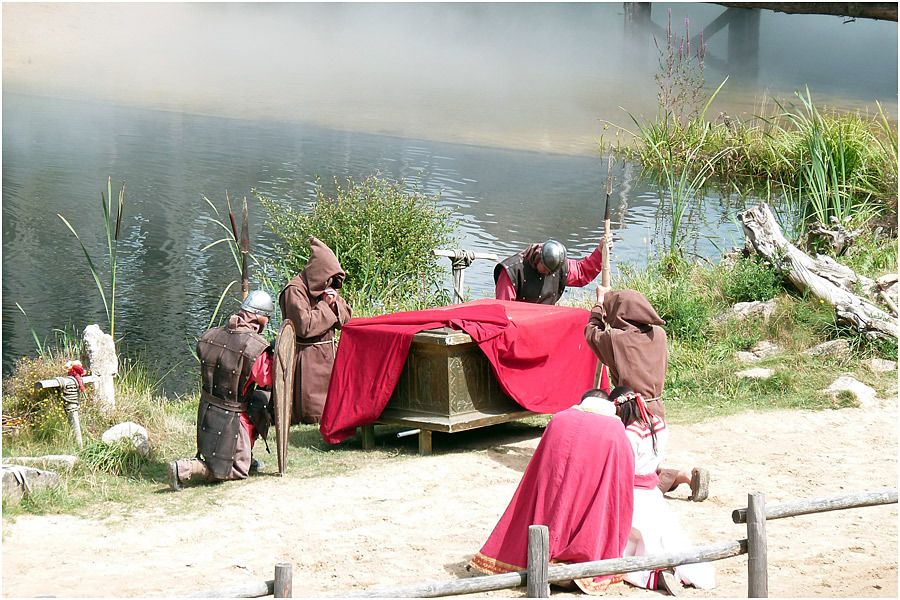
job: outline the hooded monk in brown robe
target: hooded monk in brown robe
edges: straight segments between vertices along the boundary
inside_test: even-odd
[[[665,410],[662,398],[668,359],[667,338],[662,326],[666,323],[657,313],[644,295],[634,290],[612,290],[598,285],[597,299],[585,330],[585,339],[602,363],[608,365],[611,382],[613,386],[625,386],[642,396],[650,413],[665,420]],[[695,468],[691,471],[671,469],[658,469],[659,487],[664,493],[672,490],[682,483],[690,484],[692,492],[691,500],[702,501],[707,497],[708,475],[705,469]]]
[[[604,291],[603,287],[598,287],[598,300],[591,312],[591,316],[585,331],[585,337],[600,361],[609,366],[611,380],[615,386],[626,386],[642,396],[650,413],[665,419],[665,410],[661,396],[663,391],[668,357],[666,333],[661,326],[665,324],[644,295],[632,290]]]
[[[297,345],[293,403],[291,424],[304,423],[319,423],[322,414],[335,355],[335,331],[343,326],[351,317],[351,308],[336,290],[341,287],[346,275],[333,251],[316,237],[310,237],[311,254],[306,266],[302,272],[290,280],[278,297],[283,318],[292,320],[297,336]]]

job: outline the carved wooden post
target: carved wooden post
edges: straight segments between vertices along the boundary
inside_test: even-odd
[[[279,563],[275,565],[274,593],[273,594],[274,598],[292,598],[292,565],[289,563]]]
[[[748,556],[748,598],[763,598],[768,597],[767,584],[767,551],[765,495],[757,492],[748,495],[747,524]]]
[[[114,341],[110,335],[103,333],[98,325],[92,324],[85,328],[83,334],[83,362],[85,366],[97,379],[95,383],[95,398],[99,406],[108,412],[112,411],[115,407],[115,394],[113,382],[113,377],[117,374],[118,362]]]
[[[549,567],[549,531],[546,525],[530,525],[528,532],[528,553],[527,576],[527,598],[550,598],[548,573]]]

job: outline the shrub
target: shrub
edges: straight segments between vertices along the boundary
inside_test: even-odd
[[[335,196],[328,197],[320,185],[315,201],[308,210],[300,211],[256,194],[269,215],[269,227],[282,240],[278,253],[284,270],[295,274],[303,269],[308,258],[308,237],[312,235],[323,241],[335,252],[347,274],[342,293],[358,314],[378,313],[443,304],[449,300],[438,284],[444,273],[432,251],[452,242],[455,226],[449,210],[438,207],[437,198],[430,198],[416,192],[405,192],[399,184],[374,176],[358,183],[349,178],[345,187],[335,180]]]
[[[65,373],[65,363],[67,359],[58,355],[52,355],[42,358],[22,357],[15,364],[14,374],[3,381],[3,415],[21,424],[23,428],[29,430],[35,439],[42,441],[50,441],[69,434],[69,428],[62,401],[57,388],[35,389],[34,384],[40,380],[53,378]]]
[[[782,288],[782,277],[776,270],[762,263],[754,258],[740,258],[726,272],[722,282],[722,293],[726,301],[731,303],[757,301],[766,301],[776,296]]]

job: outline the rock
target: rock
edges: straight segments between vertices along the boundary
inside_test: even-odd
[[[803,352],[804,355],[813,356],[832,356],[842,358],[848,357],[850,353],[849,343],[845,340],[839,339],[824,342]]]
[[[71,471],[79,459],[73,455],[46,455],[37,457],[6,457],[3,459],[5,464],[10,464],[43,468],[59,471]]]
[[[883,359],[874,358],[864,361],[864,363],[868,369],[876,373],[883,373],[893,371],[897,369],[897,363],[893,361]]]
[[[776,355],[781,352],[781,348],[777,345],[767,340],[764,340],[757,343],[751,350],[752,353],[760,359],[768,358]]]
[[[118,361],[114,342],[111,335],[102,332],[98,325],[92,324],[85,328],[83,334],[82,357],[85,367],[94,375],[99,378],[95,383],[94,399],[101,408],[107,411],[112,411],[115,407],[115,397],[113,377],[118,372]]]
[[[743,351],[738,351],[735,355],[736,361],[744,363],[752,363],[757,362],[761,360],[757,355],[751,352]]]
[[[27,495],[36,491],[48,488],[59,483],[60,477],[58,473],[19,465],[2,466],[3,477],[2,482],[2,493],[3,499],[14,504],[18,503]]]
[[[773,299],[765,302],[755,301],[738,303],[732,306],[732,313],[740,319],[751,317],[761,317],[764,319],[768,319],[774,311],[777,302]]]
[[[843,375],[837,378],[824,392],[837,398],[840,391],[847,391],[853,394],[862,408],[871,408],[879,406],[875,390],[852,377],[847,375]]]
[[[740,378],[751,379],[767,379],[773,376],[775,371],[773,369],[761,368],[754,368],[737,372],[736,376]]]
[[[136,450],[145,457],[149,455],[150,448],[148,432],[145,428],[132,422],[124,422],[114,426],[102,434],[102,441],[107,444],[111,444],[123,438],[130,438]]]

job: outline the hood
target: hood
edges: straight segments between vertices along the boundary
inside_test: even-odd
[[[311,296],[316,297],[322,294],[327,287],[330,279],[336,275],[346,276],[334,252],[324,243],[318,239],[311,236],[309,240],[311,249],[310,256],[306,266],[300,275],[304,280]]]
[[[607,323],[613,328],[626,331],[633,330],[644,330],[651,325],[661,326],[665,324],[644,295],[634,290],[618,290],[606,293],[604,297],[604,305]]]

